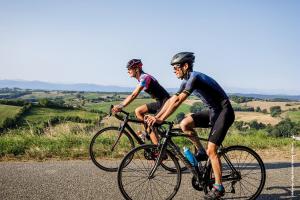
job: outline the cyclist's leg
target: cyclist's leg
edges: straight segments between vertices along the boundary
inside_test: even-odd
[[[144,120],[144,116],[147,112],[148,114],[148,108],[146,104],[145,104],[143,105],[142,105],[136,108],[135,110],[135,114],[138,119],[142,121]]]
[[[195,125],[192,117],[190,116],[186,116],[180,123],[180,127],[184,133],[192,136],[197,136],[197,134],[193,128],[195,127]],[[201,144],[199,139],[195,137],[191,137],[190,139],[195,147],[197,148],[197,150],[201,148],[203,148],[202,144]]]
[[[190,135],[195,136],[197,136],[197,134],[195,130],[193,129],[196,127],[201,127],[205,128],[209,127],[209,115],[208,111],[202,111],[200,112],[186,116],[180,123],[180,126],[183,132]],[[194,145],[197,149],[198,150],[202,148],[203,150],[203,147],[200,141],[197,137],[194,137],[190,138]]]
[[[208,141],[209,139],[207,153],[210,159],[215,178],[215,184],[221,188],[222,190],[222,179],[221,181],[222,174],[221,170],[222,168],[220,159],[217,154],[217,150],[223,141],[229,128],[232,124],[234,120],[234,112],[230,104],[227,107],[226,105],[218,115],[215,122],[214,123],[209,136]],[[219,192],[221,192],[217,190],[213,190],[213,193]]]
[[[211,163],[215,178],[215,184],[221,184],[221,163],[220,159],[217,154],[217,151],[218,145],[215,144],[215,143],[208,141],[207,153],[210,159]]]
[[[231,126],[234,120],[234,114],[233,109],[229,106],[224,108],[223,108],[221,112],[218,115],[216,119],[210,132],[208,145],[207,153],[212,163],[212,167],[216,177],[216,182],[221,185],[221,163],[219,157],[217,156],[217,152],[218,146],[220,146],[224,139],[230,126]]]
[[[155,106],[151,105],[154,103],[149,103],[150,104],[145,104],[136,108],[135,111],[136,117],[140,120],[144,120],[144,117],[146,113],[152,113],[155,111],[152,111]],[[150,133],[150,130],[145,130],[149,133],[150,137],[151,140],[153,144],[158,144],[158,142],[157,135],[153,132]],[[153,102],[155,103],[157,102]]]
[[[156,115],[154,114],[157,114],[159,112],[163,105],[163,102],[157,101],[155,102],[151,102],[153,103],[146,104],[148,108],[148,113]],[[151,129],[153,130],[150,134],[150,138],[153,144],[158,144],[158,135],[156,131],[158,130],[156,129]],[[150,133],[150,130],[149,131]]]

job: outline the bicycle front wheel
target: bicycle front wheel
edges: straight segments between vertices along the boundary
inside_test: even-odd
[[[122,134],[120,138],[119,137],[121,133],[120,132],[118,127],[108,127],[101,130],[95,134],[91,141],[89,149],[90,156],[94,164],[98,167],[103,170],[112,172],[116,172],[120,163],[122,159],[128,152],[134,148],[134,142],[130,135],[125,131]]]
[[[231,146],[222,150],[220,157],[222,165],[222,180],[225,190],[225,199],[244,199],[251,200],[256,199],[261,192],[264,186],[266,177],[266,173],[264,163],[256,152],[249,148],[244,146]]]
[[[118,172],[118,182],[119,188],[123,196],[127,199],[155,200],[162,199],[172,199],[177,192],[180,186],[181,180],[181,172],[180,167],[176,158],[171,152],[167,151],[166,154],[168,158],[173,161],[175,166],[176,172],[171,172],[159,165],[156,171],[152,177],[148,177],[155,163],[157,156],[158,150],[156,145],[148,144],[150,145],[144,145],[137,147],[131,151],[125,156],[120,165]]]

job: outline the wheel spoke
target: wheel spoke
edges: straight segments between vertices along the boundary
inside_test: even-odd
[[[175,167],[177,173],[170,174],[167,170],[160,166],[157,169],[152,178],[148,175],[155,163],[153,160],[150,161],[143,157],[145,151],[155,150],[156,145],[143,145],[133,150],[130,154],[126,155],[121,164],[118,173],[118,180],[119,186],[124,197],[129,197],[133,199],[140,199],[144,200],[153,199],[170,199],[175,195],[178,190],[179,186],[181,173],[180,168],[178,163],[175,159],[173,155],[168,155],[172,160]],[[133,159],[129,162],[125,161],[128,158]]]
[[[221,155],[222,173],[223,181],[226,191],[229,190],[225,194],[224,198],[231,198],[235,199],[244,198],[256,198],[261,192],[265,182],[265,169],[263,164],[261,160],[256,153],[252,150],[246,147],[238,146],[232,146],[234,147],[229,147],[223,152],[227,153]],[[236,177],[234,176],[238,174],[236,174],[230,166],[230,162],[240,175],[241,179],[238,178],[234,181],[229,179]],[[229,160],[229,161],[224,158],[225,154]],[[234,193],[229,192],[234,189],[235,191]],[[211,179],[214,180],[212,173],[211,175]],[[225,177],[227,177],[227,181],[225,181]]]
[[[134,143],[131,137],[124,131],[120,139],[112,151],[111,150],[112,145],[113,145],[120,134],[118,127],[108,127],[103,129],[96,133],[91,142],[89,150],[90,156],[94,164],[98,167],[103,170],[110,171],[117,171],[119,165],[121,161],[123,156],[127,153],[134,147]]]

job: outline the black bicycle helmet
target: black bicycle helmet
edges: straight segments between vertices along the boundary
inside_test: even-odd
[[[193,52],[182,52],[175,54],[171,60],[171,65],[180,64],[189,63],[191,65],[194,63],[195,57]]]
[[[142,65],[143,65],[140,59],[131,59],[127,64],[127,68],[130,69],[134,67],[138,67],[141,71],[142,69]]]

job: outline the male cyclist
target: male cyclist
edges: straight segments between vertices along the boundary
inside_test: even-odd
[[[182,102],[186,100],[191,93],[193,93],[203,101],[209,108],[209,110],[197,112],[185,117],[180,124],[181,129],[187,134],[194,136],[198,135],[192,128],[199,127],[211,127],[211,129],[208,140],[209,140],[206,152],[206,155],[198,138],[196,137],[190,138],[198,150],[195,156],[198,161],[207,159],[207,154],[211,161],[212,166],[215,178],[215,183],[211,192],[206,195],[204,199],[218,199],[223,196],[225,191],[221,181],[221,164],[220,159],[217,155],[217,149],[221,144],[229,128],[234,121],[234,113],[228,97],[224,91],[214,79],[200,72],[193,71],[193,65],[195,57],[192,52],[180,52],[172,57],[171,64],[177,77],[184,80],[183,81],[178,92],[167,101],[159,113],[155,116],[146,116],[146,120],[149,126],[155,123],[159,124],[167,118],[179,107]]]
[[[142,69],[142,63],[140,59],[132,59],[127,63],[127,67],[129,76],[137,79],[139,83],[131,95],[127,96],[123,102],[113,107],[113,112],[118,112],[131,103],[139,94],[143,90],[149,94],[150,94],[152,98],[156,100],[156,102],[154,102],[142,105],[136,108],[135,111],[136,117],[140,120],[144,120],[144,116],[146,113],[155,114],[161,109],[164,104],[168,99],[170,97],[168,93],[158,82],[154,77],[146,73]],[[150,137],[151,140],[154,144],[158,144],[158,140],[155,133],[151,132]]]

